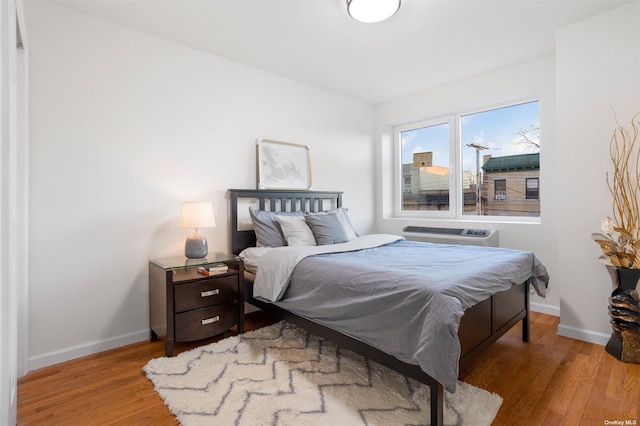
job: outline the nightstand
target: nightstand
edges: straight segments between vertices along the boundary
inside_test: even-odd
[[[165,356],[173,356],[174,342],[184,342],[198,340],[214,336],[236,326],[239,333],[244,333],[244,271],[242,259],[238,256],[221,253],[210,253],[206,259],[188,259],[182,256],[154,259],[149,261],[150,325],[150,340],[155,341],[161,337],[165,337]],[[208,268],[220,264],[228,265],[228,271],[221,273],[207,276],[197,272],[200,267]]]

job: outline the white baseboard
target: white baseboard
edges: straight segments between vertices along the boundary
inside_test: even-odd
[[[150,333],[149,328],[141,331],[101,341],[96,341],[50,353],[29,358],[26,373],[41,368],[93,354],[147,340],[150,338]],[[245,313],[249,313],[255,311],[260,309],[245,303]]]
[[[559,307],[548,305],[537,303],[530,303],[530,310],[536,312],[542,313],[558,317],[560,316],[560,311]]]
[[[32,371],[41,368],[89,355],[143,341],[149,340],[150,336],[149,328],[145,330],[101,341],[96,341],[62,350],[30,358],[28,361],[28,371]]]
[[[557,331],[557,335],[604,346],[608,341],[611,335],[567,326],[559,324]],[[560,317],[560,311],[559,307],[535,303],[531,303],[530,306],[531,311],[538,312],[559,317]]]
[[[579,329],[559,324],[557,332],[558,335],[575,339],[587,342],[604,346],[608,341],[611,335],[587,330]]]
[[[105,340],[92,342],[84,345],[77,346],[59,351],[29,358],[28,363],[28,372],[41,368],[89,355],[131,344],[147,340],[149,339],[149,330],[146,329],[141,331]],[[559,325],[558,330],[558,334],[560,335],[603,345],[608,341],[609,335],[605,335],[572,328]],[[529,308],[533,311],[555,316],[560,316],[558,307],[536,303],[531,303]],[[246,311],[259,310],[256,308],[252,307]]]

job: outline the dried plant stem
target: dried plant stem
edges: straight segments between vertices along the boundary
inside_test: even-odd
[[[613,176],[607,183],[613,198],[613,214],[622,237],[635,241],[640,237],[640,208],[638,200],[640,189],[640,149],[636,149],[640,125],[640,112],[631,119],[631,133],[619,125],[614,132],[610,144],[610,154],[613,165]]]

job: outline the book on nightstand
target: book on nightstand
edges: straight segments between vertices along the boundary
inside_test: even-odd
[[[228,272],[228,266],[223,264],[219,264],[221,265],[215,265],[207,267],[199,267],[198,269],[198,273],[202,275],[209,276],[213,275],[222,274]]]

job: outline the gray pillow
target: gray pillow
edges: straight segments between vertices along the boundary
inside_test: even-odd
[[[325,245],[341,243],[349,241],[343,226],[338,218],[336,214],[318,214],[314,215],[309,215],[305,216],[305,220],[311,229],[318,245]]]
[[[249,207],[250,216],[254,227],[257,241],[256,245],[259,247],[279,247],[288,245],[286,241],[279,225],[275,217],[277,215],[303,216],[305,212],[272,212],[254,209],[253,207]]]
[[[338,219],[342,225],[349,240],[356,238],[359,236],[353,227],[348,214],[348,209],[341,207],[339,208],[333,209],[315,213],[310,213],[310,215],[315,215],[336,214]]]

